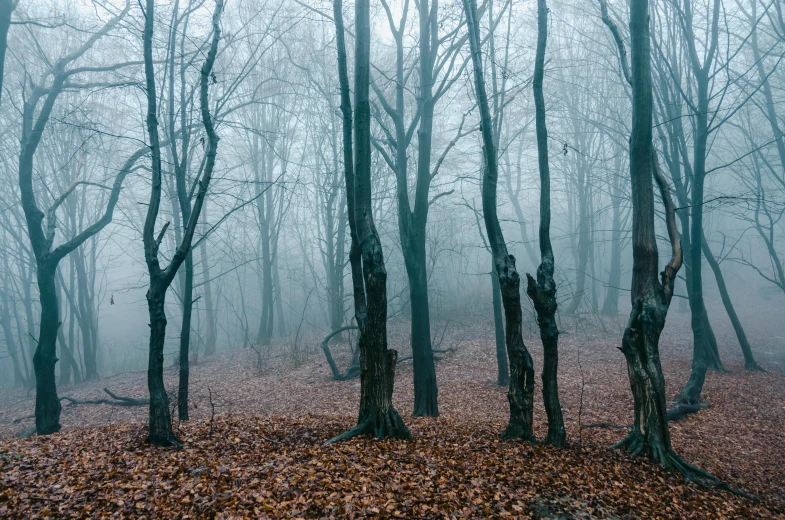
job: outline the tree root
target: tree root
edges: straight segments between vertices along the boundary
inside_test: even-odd
[[[121,396],[119,396],[111,392],[108,388],[104,388],[104,391],[113,399],[78,400],[74,398],[66,396],[60,397],[60,400],[64,400],[67,401],[73,405],[96,404],[104,404],[120,406],[148,406],[150,403],[149,399],[139,399]]]
[[[669,471],[677,471],[688,482],[693,482],[705,487],[713,487],[746,498],[757,501],[759,497],[734,488],[710,473],[687,462],[671,449],[667,449],[661,443],[653,444],[647,443],[643,435],[637,431],[631,431],[623,440],[611,447],[615,449],[625,449],[632,458],[647,454],[658,464]]]
[[[768,372],[754,361],[750,361],[745,363],[745,370],[750,371],[756,372],[767,373]]]
[[[501,434],[501,438],[508,440],[513,440],[518,439],[530,442],[535,444],[539,441],[532,435],[527,432],[526,428],[520,425],[515,425],[510,423]]]
[[[433,349],[432,352],[434,354],[444,354],[452,352],[456,350],[455,347],[453,347],[446,349]],[[405,361],[411,360],[413,359],[413,355],[397,358],[396,364],[399,364]],[[433,356],[435,361],[439,361],[441,358],[437,356]]]
[[[158,436],[154,436],[148,435],[145,441],[149,444],[160,447],[182,448],[183,444],[173,435],[163,436],[165,437]]]
[[[62,401],[66,401],[73,405],[104,404],[118,406],[149,406],[149,399],[140,399],[116,395],[107,388],[103,390],[113,399],[78,400],[68,396],[63,396],[59,398]],[[35,418],[34,414],[31,415],[20,417],[13,420],[11,424],[16,424],[26,420]]]
[[[331,444],[344,440],[363,435],[371,435],[378,439],[393,438],[407,440],[411,439],[411,434],[398,413],[393,408],[385,413],[373,413],[349,430],[339,435],[328,440],[326,443]]]
[[[680,421],[687,416],[698,412],[703,409],[710,407],[709,403],[700,403],[698,404],[679,404],[667,412],[667,420],[670,422]]]
[[[684,404],[678,405],[667,412],[667,420],[670,422],[676,422],[682,420],[687,416],[698,412],[703,409],[711,407],[709,403],[701,403],[696,405]],[[629,429],[633,427],[631,424],[621,425],[610,423],[595,423],[581,426],[584,428],[597,428],[620,429]],[[617,445],[616,447],[621,447]]]

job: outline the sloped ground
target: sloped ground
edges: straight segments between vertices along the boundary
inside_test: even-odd
[[[709,373],[703,396],[712,407],[671,426],[674,447],[686,459],[761,499],[757,502],[690,484],[643,461],[606,448],[625,434],[623,429],[585,427],[597,423],[628,424],[631,420],[632,403],[623,356],[616,350],[622,322],[605,321],[606,332],[577,321],[564,324],[561,346],[560,389],[571,447],[563,450],[499,440],[507,415],[505,389],[497,387],[493,340],[486,324],[448,324],[440,348],[455,347],[438,365],[440,419],[412,419],[411,363],[399,364],[395,403],[415,437],[411,442],[359,439],[328,446],[323,441],[353,425],[359,397],[358,381],[332,382],[316,336],[305,338],[296,356],[285,341],[270,349],[260,373],[254,366],[255,354],[247,351],[221,355],[195,366],[192,371],[192,422],[178,426],[186,447],[179,451],[150,448],[143,444],[146,409],[93,405],[64,406],[63,433],[46,438],[11,439],[32,421],[11,422],[31,413],[33,400],[16,395],[0,408],[0,517],[115,515],[133,517],[266,517],[458,517],[745,518],[785,517],[785,386],[783,336],[771,335],[771,328],[747,330],[759,360],[770,372],[746,373],[735,344],[721,324],[716,328],[728,374]],[[672,312],[661,346],[669,397],[674,399],[689,373],[691,342],[685,317]],[[83,399],[103,397],[103,386],[124,396],[145,397],[146,373],[131,373],[61,390],[61,394]],[[406,324],[391,326],[391,344],[406,354]],[[535,422],[539,438],[545,437],[545,417],[538,394]],[[527,337],[538,371],[542,364],[539,340]],[[348,362],[345,348],[335,347],[338,362]],[[176,389],[176,371],[169,370],[166,383]],[[439,340],[444,323],[433,326]]]

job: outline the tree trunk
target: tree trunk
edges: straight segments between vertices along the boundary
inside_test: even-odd
[[[621,281],[621,216],[620,203],[615,194],[612,197],[612,208],[613,214],[612,219],[611,242],[611,258],[608,285],[605,298],[601,312],[602,316],[609,316],[614,317],[619,314],[618,304]]]
[[[178,417],[180,421],[189,421],[189,415],[188,409],[189,389],[190,361],[190,340],[193,304],[193,276],[194,272],[193,259],[193,255],[189,252],[184,261],[184,267],[185,275],[184,279],[183,304],[183,312],[181,332],[180,336],[179,357],[178,410]]]
[[[566,445],[566,436],[558,390],[558,337],[559,333],[555,317],[557,306],[556,294],[557,288],[553,278],[555,263],[550,237],[550,179],[545,102],[543,92],[544,62],[547,40],[548,9],[546,0],[538,0],[538,35],[533,83],[538,160],[541,185],[539,238],[541,262],[537,270],[537,282],[531,275],[527,274],[528,283],[527,292],[535,307],[543,348],[544,359],[542,372],[543,390],[543,399],[548,421],[548,432],[545,442],[558,446]]]
[[[745,360],[745,369],[753,371],[764,371],[754,359],[748,339],[734,308],[727,289],[719,264],[715,258],[704,236],[702,236],[702,245],[703,253],[713,272],[716,280],[723,304],[731,322],[742,350]]]
[[[357,426],[331,440],[331,442],[363,434],[371,434],[378,438],[410,438],[411,434],[392,404],[392,398],[397,351],[387,348],[387,305],[386,284],[387,276],[380,239],[373,221],[371,179],[371,120],[369,95],[370,83],[370,21],[368,0],[357,0],[355,8],[356,17],[355,78],[355,116],[354,120],[355,152],[355,164],[352,171],[346,166],[347,194],[350,198],[350,217],[354,222],[354,232],[362,255],[362,270],[366,308],[355,308],[359,328],[361,387],[360,406]],[[341,107],[345,124],[350,115],[348,76],[346,65],[341,0],[335,0],[334,8],[338,45],[339,75],[342,99]],[[366,316],[359,315],[365,309]],[[344,138],[348,137],[344,128]]]
[[[169,401],[163,379],[165,334],[167,323],[165,311],[165,298],[166,288],[161,281],[151,279],[150,286],[147,293],[148,308],[150,321],[150,332],[147,382],[150,400],[149,413],[149,429],[147,442],[158,446],[179,446],[180,442],[175,437],[172,430],[172,424]]]
[[[658,257],[654,221],[654,199],[652,185],[652,171],[655,166],[652,141],[652,97],[648,0],[632,0],[630,7],[630,27],[632,58],[633,111],[630,144],[630,172],[632,183],[633,223],[633,253],[632,310],[622,341],[622,351],[626,359],[631,388],[634,399],[634,422],[631,434],[619,444],[625,446],[635,455],[645,453],[660,463],[668,465],[666,458],[671,449],[666,410],[665,384],[659,358],[658,344],[672,294],[674,271],[664,273],[662,286],[657,279]],[[674,244],[674,260],[678,245]]]
[[[585,287],[590,248],[591,231],[590,226],[590,217],[588,210],[588,186],[585,185],[584,178],[587,174],[581,166],[583,162],[579,160],[578,168],[580,172],[578,183],[578,234],[576,276],[575,288],[572,299],[570,304],[564,312],[568,315],[574,314],[578,309],[585,296]]]
[[[708,133],[708,113],[700,113],[701,110],[708,110],[708,82],[697,77],[698,108],[694,152],[694,175],[693,179],[690,236],[692,240],[689,251],[690,285],[691,290],[689,294],[692,316],[691,322],[694,342],[691,374],[679,397],[679,403],[692,405],[699,404],[710,354],[706,348],[705,305],[703,294],[702,271],[702,254],[700,245],[695,243],[703,236],[703,209],[705,170],[705,162]]]
[[[408,261],[407,271],[409,284],[411,317],[411,343],[413,359],[414,387],[414,408],[413,415],[418,416],[435,417],[439,416],[438,403],[438,392],[434,362],[431,344],[428,293],[428,284],[426,271],[425,236],[424,227],[415,231],[416,235],[414,251],[409,251],[413,256]]]
[[[258,345],[265,346],[269,345],[272,337],[272,333],[274,313],[274,300],[271,252],[269,226],[263,222],[261,228],[262,262],[262,313],[260,319],[260,323],[256,341]]]
[[[482,187],[482,204],[486,231],[498,277],[506,323],[505,341],[510,365],[510,381],[508,395],[510,414],[508,425],[503,434],[504,438],[521,438],[533,441],[533,408],[534,374],[532,359],[522,339],[522,314],[520,296],[520,278],[515,265],[515,258],[508,253],[497,215],[497,193],[498,171],[497,153],[494,141],[492,124],[484,80],[476,1],[464,0],[464,8],[466,12],[477,102],[480,109],[482,135],[485,163]]]
[[[66,361],[61,363],[59,369],[59,385],[71,384],[71,366],[70,362]],[[58,334],[57,341],[59,346],[60,358],[58,358],[67,360],[69,356],[66,354],[69,347],[66,340],[62,325],[58,329]],[[58,302],[62,300],[62,292],[61,287],[62,283],[60,279],[56,277],[55,283]],[[73,324],[73,318],[69,321]]]
[[[495,340],[497,364],[497,385],[502,386],[508,386],[510,382],[509,368],[505,343],[504,321],[499,280],[498,276],[495,270],[495,264],[492,260],[491,278],[492,284],[492,298],[494,321]]]
[[[98,380],[96,343],[92,333],[93,331],[93,303],[89,297],[88,278],[82,248],[78,248],[72,255],[77,276],[78,295],[77,300],[79,308],[79,324],[82,335],[83,347],[83,355],[85,366],[85,380]]]
[[[39,435],[45,435],[58,432],[61,427],[59,420],[61,409],[59,398],[57,394],[55,374],[57,333],[60,326],[58,303],[55,283],[56,265],[50,265],[39,262],[37,269],[37,276],[41,309],[41,321],[37,347],[33,359],[33,364],[36,377],[36,402],[35,406],[36,430]]]
[[[14,376],[14,388],[20,388],[26,385],[26,381],[19,358],[20,354],[17,349],[17,345],[14,337],[9,309],[11,303],[11,299],[8,288],[8,267],[6,262],[4,262],[5,271],[3,278],[4,285],[3,286],[2,300],[0,308],[0,326],[3,331],[3,336],[10,356],[12,360]]]
[[[276,252],[273,259],[273,273],[274,295],[277,317],[277,328],[279,337],[285,337],[287,334],[287,330],[284,312],[283,310],[282,293],[282,289],[278,265],[277,242],[276,245]]]
[[[150,144],[152,178],[150,200],[143,230],[144,253],[150,279],[147,295],[150,324],[150,335],[148,369],[148,387],[150,398],[148,442],[160,446],[181,446],[173,433],[168,399],[163,380],[163,354],[166,328],[165,301],[166,292],[177,274],[179,268],[190,255],[193,238],[214,169],[219,138],[214,128],[209,108],[208,84],[217,53],[220,36],[220,20],[223,7],[223,0],[217,0],[212,20],[212,42],[201,70],[199,95],[201,118],[206,133],[205,166],[192,207],[188,201],[188,219],[184,229],[182,242],[178,244],[167,268],[161,268],[158,256],[159,248],[169,224],[165,224],[155,237],[155,227],[160,207],[162,182],[161,147],[158,129],[156,89],[152,48],[153,42],[155,0],[147,0],[143,38],[147,104],[146,125]]]
[[[205,319],[206,325],[205,348],[205,356],[211,356],[215,354],[216,350],[217,333],[215,309],[214,308],[208,257],[206,249],[206,240],[202,240],[200,246],[200,261],[202,265],[204,291],[205,299]],[[203,222],[207,223],[207,205],[205,204],[203,211]]]
[[[4,61],[7,48],[7,37],[11,22],[11,15],[17,4],[12,0],[0,0],[0,103],[2,99],[4,72]]]

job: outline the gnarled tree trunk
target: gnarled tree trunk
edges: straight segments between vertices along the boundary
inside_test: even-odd
[[[372,215],[370,107],[370,17],[368,0],[356,1],[355,91],[354,144],[355,160],[353,169],[351,163],[352,137],[345,125],[351,121],[351,113],[341,0],[335,0],[334,9],[337,37],[339,77],[341,89],[341,106],[344,124],[345,170],[350,226],[353,237],[352,255],[362,254],[362,280],[357,279],[357,265],[352,261],[352,267],[355,295],[355,313],[359,328],[361,392],[357,426],[334,438],[330,442],[370,433],[378,438],[410,438],[411,434],[392,404],[392,398],[397,352],[387,348],[387,301],[386,286],[387,276],[381,244]],[[364,301],[358,299],[357,290],[363,291]]]
[[[520,438],[533,440],[533,408],[534,374],[532,359],[522,339],[522,315],[520,293],[520,277],[517,271],[514,257],[508,253],[497,215],[497,190],[498,172],[497,151],[494,143],[492,123],[484,81],[476,1],[464,0],[476,93],[481,119],[480,124],[482,135],[485,163],[482,188],[482,205],[486,230],[499,283],[506,322],[505,340],[510,366],[510,381],[508,395],[510,414],[508,425],[503,434],[504,438]]]
[[[527,292],[535,307],[543,348],[544,358],[542,374],[544,404],[548,420],[548,433],[545,442],[558,446],[566,445],[566,436],[558,390],[557,376],[558,370],[558,337],[559,333],[555,317],[557,308],[556,293],[557,289],[553,278],[555,263],[550,237],[550,174],[548,158],[547,131],[545,105],[543,92],[544,60],[547,41],[547,22],[548,9],[546,0],[538,0],[538,35],[533,83],[533,89],[535,104],[535,118],[541,188],[540,203],[540,220],[539,237],[541,262],[537,270],[537,280],[527,273],[528,283]]]

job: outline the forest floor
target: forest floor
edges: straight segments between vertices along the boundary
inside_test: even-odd
[[[494,345],[488,322],[434,324],[435,343],[442,349],[455,348],[437,363],[440,418],[411,418],[413,398],[411,361],[398,364],[394,403],[413,433],[412,442],[360,438],[327,446],[324,441],[354,425],[359,397],[359,380],[332,381],[316,335],[281,340],[267,350],[260,370],[253,351],[228,352],[196,363],[191,372],[191,421],[175,426],[185,448],[178,450],[152,448],[144,444],[146,407],[63,404],[62,433],[48,437],[13,438],[33,421],[12,422],[33,412],[33,399],[14,392],[0,400],[0,517],[237,517],[582,518],[785,518],[785,325],[775,319],[780,335],[771,334],[772,316],[761,313],[762,326],[747,329],[758,360],[768,373],[745,372],[732,332],[721,324],[715,326],[727,373],[709,373],[703,394],[710,407],[671,425],[673,445],[683,458],[760,499],[756,501],[689,483],[648,463],[608,447],[623,437],[627,430],[589,426],[596,423],[628,424],[632,417],[632,402],[623,355],[617,350],[624,319],[563,323],[560,350],[559,385],[570,447],[563,449],[499,439],[508,414],[505,388],[497,387]],[[689,373],[691,341],[687,317],[672,311],[660,346],[669,398],[674,399]],[[60,389],[60,394],[82,400],[106,397],[103,387],[123,396],[146,398],[146,372],[136,372]],[[390,326],[390,344],[404,356],[409,347],[405,322]],[[537,438],[544,438],[547,425],[537,380],[535,422]],[[529,326],[526,339],[539,372],[542,356],[539,340]],[[334,345],[335,358],[346,367],[348,346]],[[176,368],[166,370],[167,386],[176,388]]]

